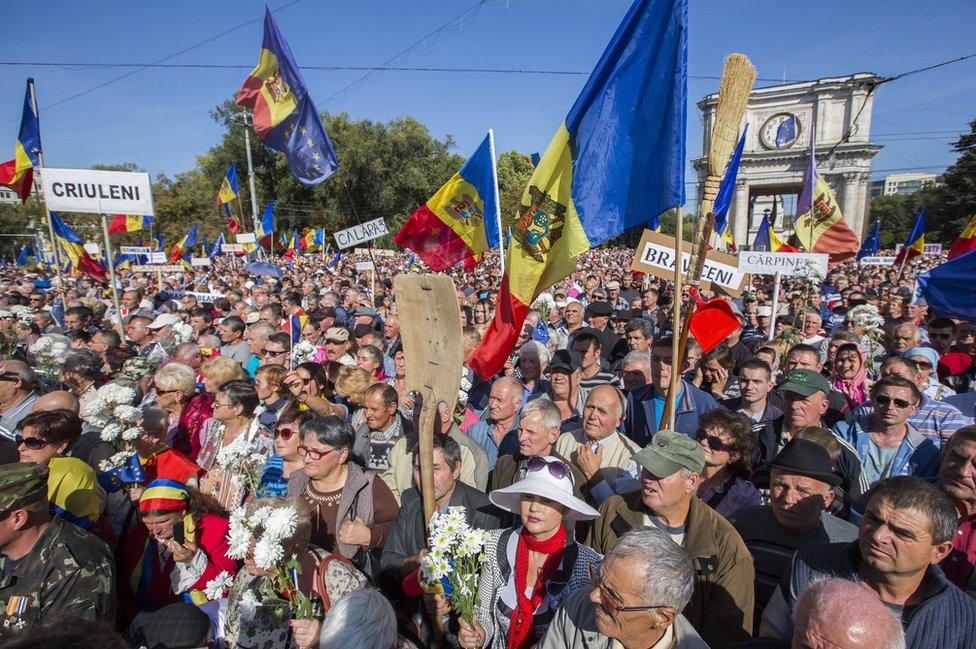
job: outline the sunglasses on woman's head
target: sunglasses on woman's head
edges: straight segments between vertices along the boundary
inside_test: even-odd
[[[31,450],[39,450],[45,446],[51,444],[50,442],[38,437],[24,437],[20,435],[15,435],[15,443],[18,448],[22,445]]]
[[[542,457],[535,456],[529,459],[527,466],[528,472],[534,472],[543,470],[544,468],[548,468],[550,474],[557,479],[565,478],[569,475],[569,471],[565,463],[559,460],[548,461]]]

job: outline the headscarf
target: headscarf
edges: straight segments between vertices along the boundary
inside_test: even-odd
[[[55,457],[49,462],[48,497],[53,513],[85,529],[89,529],[100,518],[101,505],[96,489],[96,480],[94,470],[86,463],[79,459],[68,457]]]
[[[157,479],[148,484],[140,497],[139,506],[139,512],[160,511],[187,511],[190,495],[186,485],[176,481],[167,479]]]
[[[861,343],[845,343],[839,347],[832,360],[832,381],[833,387],[844,394],[851,412],[866,401],[868,396],[865,384],[867,379],[867,355]],[[841,352],[852,348],[856,348],[858,354],[859,366],[854,377],[850,379],[843,379],[838,375],[837,358]]]

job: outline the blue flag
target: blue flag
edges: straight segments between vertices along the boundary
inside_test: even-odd
[[[222,231],[215,239],[213,244],[209,251],[209,257],[213,259],[221,254],[222,247],[225,242],[225,237]]]
[[[327,265],[328,268],[332,268],[336,266],[339,262],[341,258],[341,250],[334,255],[334,256]]]
[[[956,257],[918,276],[917,282],[932,312],[939,316],[976,322],[976,284],[973,280],[976,275],[976,252]]]
[[[796,137],[796,117],[792,114],[778,125],[775,140],[775,144],[777,148],[781,148],[793,141]]]
[[[32,253],[31,247],[26,244],[22,246],[16,259],[17,266],[22,267],[26,265],[29,257]]]
[[[119,491],[127,485],[140,484],[145,481],[145,473],[140,461],[137,453],[132,453],[124,464],[120,466],[115,467],[107,471],[98,473],[97,480],[100,486],[108,493],[114,493]]]
[[[771,252],[771,248],[770,225],[768,215],[764,214],[760,225],[758,229],[752,246],[752,250],[762,252]]]
[[[859,260],[867,256],[873,256],[880,250],[879,235],[879,230],[880,222],[876,220],[868,236],[863,242],[860,251],[858,252],[857,259]]]
[[[723,234],[727,225],[727,214],[731,204],[738,170],[748,129],[748,122],[744,128],[736,147],[730,159],[718,191],[712,210],[715,218],[714,230],[718,234]]]
[[[293,174],[305,185],[315,185],[325,180],[340,167],[333,146],[322,124],[297,64],[269,9],[266,8],[263,43],[258,64],[245,80],[236,98],[236,104],[252,109],[254,130],[267,146],[283,153]]]
[[[550,340],[550,336],[546,327],[541,318],[540,319],[533,331],[532,336],[532,340],[540,342],[543,344],[547,344]]]

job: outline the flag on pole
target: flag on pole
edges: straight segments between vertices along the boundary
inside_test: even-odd
[[[768,216],[764,214],[752,246],[752,250],[763,252],[799,252],[799,249],[786,243],[779,238],[770,223]]]
[[[495,161],[493,153],[493,136],[490,130],[486,137],[465,164],[423,205],[418,208],[403,224],[392,240],[399,245],[415,252],[433,272],[441,272],[461,262],[468,273],[478,264],[487,248],[500,247],[501,222]]]
[[[341,251],[337,251],[333,257],[327,265],[327,268],[335,268],[341,259]]]
[[[976,284],[973,280],[976,275],[976,254],[963,254],[934,268],[918,276],[917,284],[928,304],[930,311],[936,315],[968,321],[976,321]]]
[[[271,251],[273,246],[274,222],[274,207],[272,202],[268,202],[259,224],[258,231],[256,237],[258,244],[266,250]]]
[[[239,192],[239,188],[236,169],[236,164],[232,163],[222,181],[221,186],[218,192],[217,201],[218,209],[229,219],[233,214],[229,205],[230,202],[238,198]]]
[[[158,232],[156,234],[156,248],[155,252],[162,252],[164,249],[164,245],[162,233]]]
[[[748,129],[748,122],[744,128],[736,147],[730,159],[719,187],[713,207],[713,214],[715,219],[714,230],[723,239],[730,250],[737,250],[731,226],[729,228],[728,214],[733,196],[735,184]]]
[[[22,267],[26,266],[28,259],[33,253],[33,252],[30,246],[25,243],[21,248],[16,259],[16,264],[18,267]]]
[[[112,216],[108,226],[108,232],[111,234],[118,233],[133,232],[148,228],[152,225],[152,217],[148,215],[139,215],[117,214]]]
[[[215,239],[209,251],[209,258],[213,259],[220,255],[222,250],[222,247],[226,241],[222,231]]]
[[[187,256],[196,244],[197,237],[198,225],[194,224],[183,238],[176,244],[172,248],[169,259],[170,263],[177,263],[183,258]]]
[[[499,372],[521,333],[528,306],[542,291],[575,271],[578,255],[630,229],[647,223],[650,217],[684,204],[685,137],[687,92],[687,10],[685,0],[634,0],[580,94],[542,156],[523,195],[520,218],[514,223],[494,319],[469,361],[469,366],[484,380]]]
[[[660,233],[662,230],[662,223],[660,215],[653,215],[648,223],[648,229],[654,232]]]
[[[815,145],[815,128],[811,128],[811,136],[809,158],[803,189],[797,201],[797,214],[794,221],[794,232],[802,246],[808,251],[828,254],[831,262],[839,262],[856,255],[860,248],[860,242],[857,235],[851,230],[844,219],[833,192],[825,180],[817,171]]]
[[[41,146],[38,115],[35,110],[31,91],[32,79],[28,79],[19,134],[15,147],[15,159],[0,164],[0,184],[16,192],[24,203],[31,193],[33,183],[33,169],[40,166],[39,157]]]
[[[948,253],[948,259],[951,260],[968,252],[976,250],[976,216],[974,216],[967,225],[958,238],[953,244]]]
[[[51,223],[57,243],[63,252],[67,261],[69,272],[83,273],[98,282],[105,282],[107,278],[107,269],[100,263],[91,257],[83,246],[83,240],[65,223],[54,212],[50,212]]]
[[[315,230],[315,234],[313,242],[313,245],[321,247],[323,250],[326,245],[326,237],[324,228],[320,228]]]
[[[880,221],[875,221],[875,222],[868,237],[863,242],[861,248],[858,253],[857,258],[859,260],[865,257],[874,255],[880,250],[879,233]]]
[[[236,98],[236,104],[252,110],[252,120],[255,132],[267,146],[283,153],[293,174],[305,185],[315,185],[325,180],[338,169],[338,161],[330,139],[324,128],[290,49],[273,18],[271,11],[266,7],[263,42],[258,64],[245,80]]]
[[[775,144],[777,148],[781,148],[796,139],[796,117],[790,113],[788,118],[784,120],[778,125],[775,140]]]
[[[902,264],[915,257],[923,254],[925,241],[925,231],[924,216],[925,208],[923,204],[920,209],[904,244],[897,254],[894,263],[898,265]]]

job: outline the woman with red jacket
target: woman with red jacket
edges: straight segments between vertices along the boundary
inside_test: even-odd
[[[226,537],[229,525],[226,518],[207,512],[198,493],[177,481],[161,479],[148,483],[139,501],[139,514],[143,524],[129,532],[122,546],[122,565],[119,574],[122,582],[119,586],[120,597],[125,613],[132,622],[132,632],[137,631],[147,614],[179,600],[202,605],[208,600],[204,592],[211,580],[226,581],[235,575],[239,567],[236,561],[226,556],[228,548]]]

